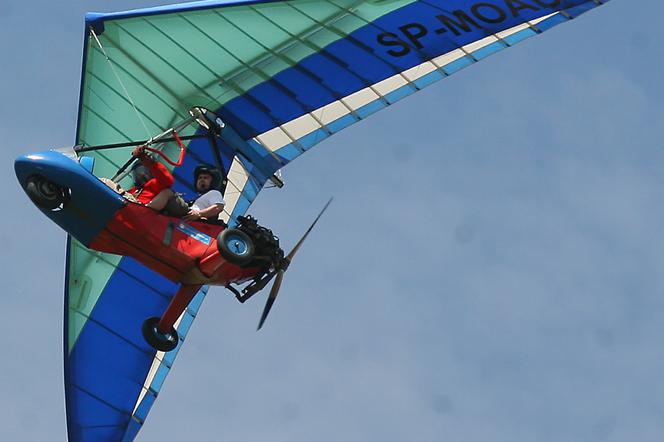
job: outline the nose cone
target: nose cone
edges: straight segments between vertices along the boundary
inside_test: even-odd
[[[38,175],[53,181],[64,180],[66,181],[68,176],[78,174],[81,168],[78,163],[78,158],[73,149],[59,149],[27,154],[16,159],[14,167],[18,180],[25,190],[27,179],[32,176]]]
[[[21,185],[25,190],[27,180],[30,176],[40,174],[47,173],[48,168],[47,164],[48,162],[42,153],[35,153],[22,156],[16,159],[14,165],[15,173]]]
[[[43,213],[84,244],[88,245],[104,227],[117,210],[125,204],[125,200],[78,163],[78,158],[74,155],[67,155],[59,151],[46,151],[18,157],[15,161],[15,172],[20,184],[29,197]]]

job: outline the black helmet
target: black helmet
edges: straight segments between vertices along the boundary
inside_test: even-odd
[[[195,168],[194,173],[194,186],[195,186],[199,176],[201,173],[209,174],[212,178],[210,189],[214,189],[218,190],[220,187],[222,179],[219,169],[209,164],[201,163]]]

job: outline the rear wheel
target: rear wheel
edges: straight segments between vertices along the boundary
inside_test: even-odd
[[[160,351],[169,352],[177,347],[179,340],[177,331],[173,328],[167,333],[163,333],[158,329],[159,317],[152,317],[143,322],[142,333],[145,340],[154,348]]]
[[[225,229],[217,236],[217,246],[221,256],[229,262],[238,265],[245,265],[249,263],[253,260],[255,253],[255,249],[253,241],[247,234],[240,230],[236,229]]]
[[[54,210],[64,206],[68,199],[69,194],[69,190],[52,182],[39,175],[33,175],[27,179],[26,186],[26,192],[35,205],[44,210]]]

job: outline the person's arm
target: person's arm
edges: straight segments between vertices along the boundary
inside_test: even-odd
[[[174,179],[171,173],[164,165],[150,157],[145,151],[145,146],[139,146],[132,151],[132,155],[140,160],[142,164],[149,169],[158,186],[161,190],[172,187],[174,183]]]
[[[147,155],[141,157],[142,164],[149,168],[153,178],[156,180],[158,185],[160,189],[166,189],[172,187],[174,183],[174,178],[168,169],[161,163],[152,159],[152,158]]]
[[[218,218],[219,214],[223,211],[224,204],[214,204],[202,210],[191,209],[187,215],[184,218],[188,220],[196,220],[204,218],[207,219],[213,219]]]
[[[225,203],[220,192],[216,190],[212,190],[206,194],[203,198],[207,206],[201,209],[196,209],[192,208],[184,218],[187,220],[214,219],[218,218],[219,214],[224,210]]]

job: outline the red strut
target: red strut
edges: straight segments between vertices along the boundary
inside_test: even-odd
[[[159,322],[157,328],[162,333],[169,333],[174,326],[175,323],[185,310],[195,295],[202,286],[200,285],[182,285],[170,303]]]

